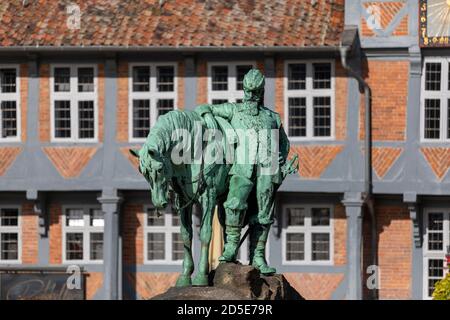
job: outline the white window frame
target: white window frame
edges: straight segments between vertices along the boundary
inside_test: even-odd
[[[50,117],[51,125],[51,142],[72,142],[93,143],[98,142],[98,122],[99,118],[98,111],[98,66],[95,64],[51,64],[50,89],[50,106],[51,113]],[[71,138],[63,138],[55,137],[55,100],[70,100],[71,128]],[[79,130],[78,101],[84,101],[86,100],[92,100],[94,103],[94,138],[79,138]],[[94,72],[94,92],[78,92],[78,68],[93,68]],[[54,76],[55,68],[70,68],[70,92],[54,92]]]
[[[420,111],[420,136],[421,142],[431,143],[450,142],[450,138],[447,138],[448,120],[449,115],[448,112],[447,102],[450,98],[450,88],[448,88],[448,82],[450,58],[444,57],[425,57],[422,69],[421,88]],[[425,99],[435,99],[440,100],[440,139],[435,139],[425,138]],[[441,87],[440,91],[425,91],[426,69],[426,63],[441,63]]]
[[[154,207],[150,205],[146,205],[144,208],[144,226],[143,230],[144,234],[144,243],[143,247],[144,251],[144,264],[153,265],[181,265],[183,260],[172,260],[172,234],[177,233],[181,233],[180,226],[172,226],[172,217],[178,213],[166,211],[160,213],[164,216],[164,226],[147,226],[148,218],[148,211],[154,209]],[[148,233],[164,233],[165,237],[164,259],[154,260],[148,260]]]
[[[63,226],[62,231],[62,258],[63,264],[103,264],[104,256],[102,260],[90,260],[90,239],[89,237],[90,233],[103,233],[103,247],[105,243],[104,232],[104,226],[100,227],[90,226],[90,210],[101,210],[101,206],[91,205],[72,205],[68,206],[63,206],[62,210],[62,222]],[[73,260],[66,260],[66,237],[67,233],[83,233],[83,259]],[[82,227],[67,226],[67,211],[71,209],[79,209],[84,211],[83,216],[84,226]]]
[[[0,205],[0,209],[17,209],[18,211],[18,225],[16,226],[0,226],[0,234],[5,233],[18,233],[18,259],[14,260],[5,260],[1,259],[1,254],[0,257],[0,265],[3,264],[20,264],[22,261],[22,213],[21,206],[17,205],[9,205],[5,204],[5,205],[1,204],[3,205]],[[1,237],[0,239],[0,246],[1,244]]]
[[[5,100],[8,101],[12,101],[12,100],[16,101],[16,121],[17,133],[16,137],[8,137],[4,138],[1,136],[2,126],[2,116],[0,111],[0,143],[7,142],[21,142],[21,86],[20,88],[21,82],[20,69],[19,65],[15,64],[1,64],[0,69],[16,69],[16,93],[2,93],[0,89],[0,103]]]
[[[158,99],[174,99],[174,110],[178,110],[178,63],[171,61],[167,62],[149,63],[130,63],[128,73],[128,111],[129,117],[128,134],[130,142],[145,142],[147,138],[137,138],[133,137],[133,126],[134,122],[133,115],[133,100],[135,99],[150,100],[150,129],[153,127],[157,120],[158,115],[157,102]],[[169,92],[167,91],[161,92],[157,91],[157,76],[156,69],[161,66],[170,66],[174,68],[174,91]],[[133,67],[150,67],[150,91],[146,92],[133,92]]]
[[[422,211],[424,212],[423,217],[424,234],[423,235],[423,274],[423,299],[428,300],[433,298],[428,295],[428,260],[432,259],[445,260],[447,246],[450,246],[450,208],[426,208]],[[443,249],[439,251],[437,250],[428,251],[428,233],[429,217],[428,219],[430,213],[443,213],[444,217],[443,224]],[[444,277],[449,272],[444,263]]]
[[[249,65],[256,69],[256,61],[233,61],[231,62],[207,62],[207,81],[208,103],[211,104],[213,100],[217,99],[221,99],[228,100],[228,102],[236,102],[237,99],[244,99],[244,90],[236,90],[237,78],[236,66]],[[212,90],[212,68],[216,66],[228,66],[228,90]]]
[[[286,132],[290,141],[327,141],[331,141],[335,140],[335,129],[336,125],[335,110],[336,106],[335,105],[335,60],[285,60],[284,65],[284,124]],[[316,137],[313,135],[314,129],[313,97],[324,97],[326,96],[330,96],[331,120],[330,136],[326,137]],[[289,98],[306,98],[306,137],[295,137],[289,136],[289,106],[288,104]],[[313,89],[313,63],[331,63],[331,89]],[[306,64],[306,85],[305,89],[288,90],[288,68],[289,64]]]
[[[288,204],[282,206],[282,239],[281,243],[282,247],[282,261],[283,265],[334,265],[334,206],[323,204]],[[304,233],[304,261],[296,260],[294,261],[286,259],[286,242],[288,233]],[[312,233],[328,233],[330,236],[330,249],[329,260],[312,260]],[[311,213],[313,208],[326,208],[330,210],[330,222],[329,226],[311,226]],[[304,226],[287,226],[287,209],[304,208],[307,213]]]

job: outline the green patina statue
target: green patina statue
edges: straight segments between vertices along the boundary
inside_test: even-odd
[[[223,253],[219,260],[223,262],[235,262],[241,241],[241,231],[244,224],[249,223],[250,245],[250,263],[267,276],[277,271],[268,265],[265,256],[265,248],[270,228],[274,220],[274,197],[285,176],[298,170],[298,160],[296,155],[288,162],[289,143],[278,114],[263,106],[265,78],[258,69],[251,69],[243,79],[244,97],[243,102],[199,106],[192,112],[173,111],[159,118],[156,124],[152,129],[143,148],[138,151],[131,150],[134,155],[139,157],[140,162],[139,169],[150,184],[152,202],[158,210],[167,206],[169,186],[174,195],[173,205],[181,217],[181,232],[184,243],[185,256],[183,262],[183,271],[177,282],[177,286],[197,285],[201,286],[208,285],[208,260],[212,218],[215,205],[219,206],[219,219],[225,231],[225,245]],[[192,206],[195,202],[202,206],[202,220],[200,232],[202,247],[198,272],[191,284],[191,275],[193,271],[192,246]],[[179,161],[180,145],[183,146],[183,160],[197,158],[195,141],[199,135],[205,137],[206,144],[214,141],[213,161],[207,161],[203,151],[199,161]],[[209,131],[219,131],[220,135]]]

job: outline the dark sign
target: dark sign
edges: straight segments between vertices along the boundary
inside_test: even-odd
[[[84,291],[85,284],[83,276],[81,276],[79,289],[67,285],[70,274],[62,273],[49,273],[41,272],[13,273],[0,273],[0,299],[3,300],[83,300],[85,296]]]

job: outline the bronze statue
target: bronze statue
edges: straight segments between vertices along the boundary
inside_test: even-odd
[[[191,275],[194,269],[191,246],[192,240],[192,205],[200,202],[202,209],[202,220],[200,234],[202,245],[198,274],[192,282],[196,286],[208,286],[208,260],[212,218],[215,205],[225,209],[225,217],[218,215],[226,235],[224,251],[219,260],[223,262],[235,262],[241,239],[241,229],[245,223],[249,223],[250,243],[250,263],[267,276],[277,271],[268,265],[265,258],[265,248],[269,232],[274,219],[274,202],[275,194],[287,174],[295,172],[298,166],[297,155],[287,162],[289,143],[278,114],[263,106],[265,77],[256,69],[252,69],[244,76],[244,98],[242,103],[231,103],[198,106],[193,112],[185,111],[173,111],[161,116],[149,134],[145,144],[139,151],[131,150],[134,155],[139,157],[139,169],[150,184],[152,202],[157,209],[163,209],[168,203],[169,185],[174,195],[174,208],[179,212],[181,219],[181,230],[185,252],[183,263],[183,271],[177,282],[177,286],[186,286],[191,285]],[[196,137],[207,135],[206,144],[214,144],[213,161],[207,161],[203,152],[199,163],[189,160],[196,159],[196,151],[199,146]],[[183,148],[182,162],[178,156]],[[209,132],[218,130],[219,134]]]

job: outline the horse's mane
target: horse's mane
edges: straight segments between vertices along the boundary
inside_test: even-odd
[[[174,144],[173,134],[176,129],[184,129],[191,133],[194,129],[195,122],[200,120],[199,116],[195,112],[174,110],[159,117],[155,124],[151,129],[144,147],[157,150],[161,153],[164,154],[171,150],[171,146]]]

